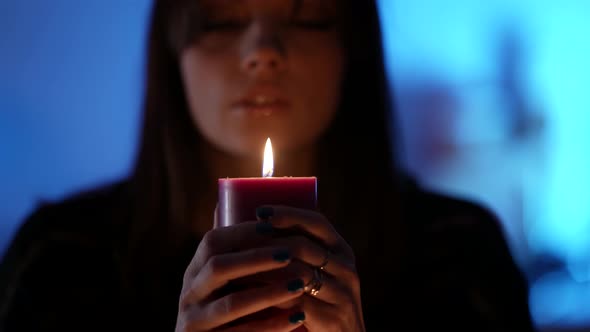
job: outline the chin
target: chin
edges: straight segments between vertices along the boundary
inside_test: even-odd
[[[297,150],[307,146],[313,145],[315,141],[315,137],[304,137],[300,135],[284,135],[287,133],[266,133],[264,134],[256,133],[248,136],[243,136],[235,139],[234,144],[228,149],[234,154],[246,157],[262,158],[267,137],[271,139],[273,151],[276,153],[284,153],[290,151]]]

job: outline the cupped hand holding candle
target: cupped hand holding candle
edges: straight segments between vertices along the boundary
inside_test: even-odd
[[[316,177],[297,178],[293,177],[272,178],[272,150],[268,139],[265,155],[263,178],[219,179],[219,191],[218,224],[204,237],[185,274],[176,331],[209,331],[213,330],[244,331],[364,331],[360,292],[360,283],[355,268],[353,251],[322,214],[316,211]]]

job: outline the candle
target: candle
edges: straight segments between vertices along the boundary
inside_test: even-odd
[[[266,143],[264,154],[262,177],[240,178],[223,178],[218,180],[218,215],[216,227],[229,226],[240,222],[256,220],[256,208],[262,205],[285,205],[298,208],[315,209],[317,202],[317,177],[272,177],[274,170],[272,147],[270,137]]]

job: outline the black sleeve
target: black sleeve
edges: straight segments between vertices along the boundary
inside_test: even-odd
[[[438,281],[441,287],[431,295],[439,296],[439,300],[434,301],[438,306],[434,309],[439,313],[442,320],[448,322],[449,327],[478,331],[534,331],[528,303],[528,286],[526,280],[513,259],[499,222],[492,213],[474,205],[468,205],[465,212],[451,218],[441,226],[433,226],[430,239],[433,250],[429,256],[432,267],[436,270],[433,274],[442,279]]]
[[[17,233],[6,253],[0,266],[0,330],[5,332],[20,331],[84,331],[113,330],[114,317],[117,311],[117,292],[112,257],[99,247],[91,236],[63,227],[73,220],[54,220],[61,217],[50,207],[43,207],[34,212],[24,223]]]

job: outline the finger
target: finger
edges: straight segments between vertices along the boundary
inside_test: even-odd
[[[211,329],[216,328],[235,320],[260,311],[278,304],[286,302],[303,295],[303,281],[299,279],[291,281],[258,288],[251,288],[228,295],[213,301],[203,307],[193,306],[189,311],[189,321],[188,325],[189,329]]]
[[[212,293],[225,285],[230,281],[242,277],[262,272],[281,268],[289,264],[291,259],[291,255],[288,249],[274,246],[218,255],[211,257],[193,280],[189,284],[189,289],[183,291],[181,298],[181,304],[186,306],[204,299]]]
[[[315,269],[304,263],[294,260],[289,265],[279,269],[253,275],[241,279],[239,280],[248,283],[260,281],[264,283],[276,283],[276,280],[285,280],[301,278],[308,287],[308,295],[311,291],[311,286],[315,282],[314,278],[319,277],[321,280],[321,285],[315,297],[322,301],[333,304],[337,304],[343,301],[347,301],[351,294],[356,294],[355,291],[359,287],[353,284],[346,284],[330,275],[325,274],[321,272],[315,271]],[[288,304],[281,304],[280,308],[286,308]],[[288,302],[289,305],[294,302]]]
[[[245,222],[230,226],[215,228],[207,232],[201,241],[192,260],[187,268],[185,277],[194,277],[211,256],[257,247],[266,240],[271,238],[273,228],[269,223],[252,221],[253,222]]]
[[[302,311],[282,310],[276,310],[271,316],[256,320],[247,322],[234,327],[217,329],[217,331],[226,332],[250,332],[254,331],[261,332],[289,332],[294,330],[303,325],[305,319],[305,315]]]
[[[306,317],[304,324],[308,331],[362,331],[362,314],[358,310],[352,300],[336,305],[329,304],[312,297],[304,297],[300,308],[304,312]]]
[[[307,272],[311,268],[306,264],[297,260],[291,259],[289,264],[281,268],[258,273],[242,277],[239,280],[240,283],[251,284],[272,284],[277,282],[277,280],[289,280],[297,278],[302,278],[307,276]]]
[[[310,239],[304,236],[291,236],[280,238],[272,239],[267,243],[277,246],[287,248],[294,258],[315,267],[323,267],[323,271],[338,278],[352,282],[357,279],[357,272],[354,262],[349,259],[330,253],[330,251],[322,247]]]
[[[271,216],[269,220],[274,227],[280,229],[291,228],[295,227],[301,229],[305,232],[322,241],[328,248],[335,248],[341,245],[343,241],[331,224],[323,215],[315,211],[284,206],[275,206],[266,206],[260,207],[257,211],[257,215]]]
[[[349,300],[351,291],[336,279],[331,276],[323,274],[318,271],[310,271],[305,278],[306,284],[304,291],[311,297],[328,304],[336,305]],[[316,282],[319,281],[319,284]]]

